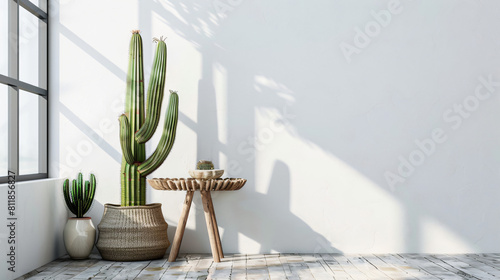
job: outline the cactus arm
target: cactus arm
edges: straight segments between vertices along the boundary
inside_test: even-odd
[[[140,164],[138,170],[142,176],[147,176],[155,170],[161,165],[168,155],[174,143],[176,132],[178,117],[178,97],[177,92],[173,91],[169,91],[171,92],[169,106],[167,113],[164,130],[158,146],[154,152],[147,160]]]
[[[70,196],[70,192],[69,181],[70,180],[66,179],[63,184],[63,192],[65,200],[67,206],[70,211],[71,212],[76,215],[76,210],[75,206],[72,201]]]
[[[128,119],[125,114],[123,114],[119,117],[120,127],[120,143],[124,158],[128,164],[133,164],[134,162],[134,158],[132,152],[131,146],[130,127],[128,120]]]
[[[163,100],[165,83],[166,72],[167,50],[165,42],[161,41],[158,41],[158,45],[156,51],[153,68],[148,88],[146,111],[146,118],[144,123],[141,127],[135,134],[135,138],[138,143],[145,143],[152,137],[156,130],[160,117],[161,105]]]
[[[142,40],[138,31],[134,31],[131,41],[130,48],[130,61],[127,76],[127,88],[125,112],[128,118],[130,127],[130,136],[131,150],[133,157],[136,161],[142,162],[145,158],[145,145],[136,142],[134,134],[140,129],[144,122],[144,76],[143,69]]]
[[[90,206],[88,203],[88,198],[90,194],[90,183],[89,181],[85,181],[84,186],[85,186],[83,195],[82,204],[82,215],[83,215],[87,212],[90,207]]]
[[[77,217],[79,218],[83,217],[83,205],[82,201],[84,188],[84,185],[82,173],[79,173],[78,177],[77,186],[77,198],[76,202],[78,210],[78,214]]]
[[[84,187],[83,176],[81,172],[78,174],[77,185],[77,199],[76,204],[77,202],[78,213],[77,217],[81,217],[83,216],[82,209],[81,201],[83,196]]]
[[[77,182],[74,178],[72,181],[71,195],[72,201],[75,206],[75,212],[74,214],[78,217],[79,212],[78,214],[77,196]]]
[[[87,212],[89,210],[93,202],[95,196],[96,186],[96,179],[94,174],[91,174],[90,177],[90,193],[88,199],[88,208]]]
[[[78,218],[79,216],[78,197],[78,186],[77,179],[73,179],[72,182],[72,197],[73,203],[75,204],[76,212],[75,214]]]
[[[77,217],[79,218],[83,217],[83,200],[84,184],[83,177],[82,173],[79,173],[77,183],[77,187],[76,191],[77,197],[76,202],[78,210],[78,214]]]
[[[95,183],[96,185],[95,177],[92,173],[90,177],[90,181],[85,181],[85,193],[83,199],[83,215],[88,212],[92,204],[94,198],[95,192]]]

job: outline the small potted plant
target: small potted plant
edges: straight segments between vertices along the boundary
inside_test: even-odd
[[[73,180],[71,186],[69,179],[66,179],[63,184],[63,192],[66,204],[68,208],[76,217],[70,217],[67,222],[63,234],[65,247],[70,257],[74,259],[83,259],[88,258],[93,248],[95,241],[96,231],[94,226],[90,217],[84,217],[90,208],[94,198],[96,187],[96,180],[94,175],[90,173],[90,181],[83,181],[83,177],[82,173],[79,173],[78,178]]]

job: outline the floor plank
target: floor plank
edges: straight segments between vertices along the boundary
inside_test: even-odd
[[[500,279],[500,272],[496,266],[494,265],[490,265],[490,264],[478,261],[475,257],[471,256],[463,255],[452,255],[454,256],[449,256],[456,259],[457,260],[467,264],[474,268],[484,272],[490,275],[496,279]]]
[[[239,280],[242,279],[246,279],[246,269],[247,255],[245,254],[236,254],[232,256],[233,265],[231,275],[231,279],[235,279]]]
[[[404,271],[414,278],[425,280],[430,280],[441,279],[436,276],[432,275],[423,269],[417,266],[413,265],[402,258],[398,255],[390,254],[383,255],[378,255],[376,256],[386,263],[391,264]]]
[[[433,255],[430,255],[425,257],[425,259],[429,260],[445,269],[453,274],[458,276],[462,278],[463,279],[481,279],[481,278],[474,275],[466,272],[457,267],[455,267],[451,264],[443,260],[442,257]]]
[[[322,258],[325,263],[330,269],[334,275],[335,280],[336,279],[349,280],[353,279],[345,270],[341,264],[337,262],[332,254],[321,254]]]
[[[429,260],[427,255],[407,254],[399,255],[404,261],[408,262],[411,266],[418,267],[429,274],[437,277],[441,279],[464,279],[460,275],[456,274],[437,264],[431,260]]]
[[[348,256],[342,255],[334,255],[334,259],[338,262],[345,272],[353,279],[369,279],[367,275],[365,274],[349,260]]]
[[[168,256],[167,255],[164,259],[160,259],[151,261],[146,267],[142,269],[135,279],[146,280],[159,280],[169,267],[170,265],[174,265],[179,262],[168,262],[167,260]],[[178,260],[182,258],[183,257],[179,256]]]
[[[388,279],[418,279],[410,275],[405,271],[390,263],[385,262],[375,255],[364,255],[363,257],[375,267],[386,275],[387,275]]]
[[[500,254],[492,253],[490,254],[438,255],[412,254],[345,255],[339,254],[270,254],[260,255],[228,254],[218,263],[214,263],[211,254],[180,254],[176,262],[167,262],[167,256],[159,260],[135,262],[115,262],[102,260],[99,255],[93,255],[87,260],[72,260],[66,256],[27,273],[16,280],[29,280],[68,279],[83,280],[92,279],[137,280],[146,279],[150,280],[207,279],[289,280],[313,279],[317,280],[336,279],[356,280],[361,279],[421,279],[426,280],[447,279],[500,279]]]
[[[269,280],[270,278],[268,270],[266,264],[265,256],[263,255],[247,255],[246,275],[248,280]]]
[[[268,269],[269,273],[269,278],[272,280],[280,280],[284,279],[286,280],[286,274],[284,268],[281,264],[279,257],[281,255],[277,254],[266,254],[265,257],[266,265]]]
[[[494,276],[485,272],[484,271],[474,267],[469,264],[457,259],[452,256],[446,255],[440,255],[434,257],[442,262],[445,262],[459,271],[463,272],[479,279],[496,279]]]

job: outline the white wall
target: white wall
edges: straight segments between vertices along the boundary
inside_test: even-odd
[[[0,251],[3,255],[0,264],[0,279],[14,279],[27,273],[65,254],[65,250],[62,237],[65,224],[68,216],[61,189],[62,179],[45,179],[28,182],[19,182],[15,185],[16,199],[15,220],[7,220],[9,216],[7,210],[8,205],[7,194],[8,188],[6,184],[0,184],[0,191],[2,197],[0,204],[0,218],[2,222],[0,229]],[[15,247],[15,263],[9,264],[10,258],[7,254],[11,254],[10,246]],[[7,226],[10,222],[14,222],[13,233]],[[7,269],[13,265],[14,272]]]
[[[119,203],[120,152],[117,117],[123,109],[130,29],[140,29],[143,37],[148,78],[154,49],[151,37],[167,36],[168,54],[167,89],[179,90],[181,111],[176,143],[166,163],[150,177],[185,177],[198,159],[211,159],[230,176],[248,178],[248,184],[238,192],[213,194],[225,252],[337,252],[354,253],[418,252],[435,253],[500,252],[499,198],[500,144],[498,84],[484,86],[480,79],[500,81],[500,22],[498,1],[301,1],[231,1],[225,0],[157,1],[85,1],[51,1],[50,51],[51,177],[73,177],[79,171],[95,173],[98,179],[97,203],[90,213],[97,226],[105,203]],[[210,252],[200,199],[196,194],[181,252]],[[184,194],[153,191],[148,186],[148,202],[161,202],[172,240]],[[149,153],[155,148],[161,133],[160,129],[147,146]],[[458,112],[463,101],[470,112]]]

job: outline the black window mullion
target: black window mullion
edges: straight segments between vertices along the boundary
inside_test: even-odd
[[[4,84],[21,89],[22,90],[30,92],[41,96],[45,98],[47,95],[47,90],[27,83],[11,77],[5,76],[0,74],[0,83]],[[44,72],[46,73],[47,70],[45,68]]]
[[[47,178],[47,173],[39,173],[35,174],[21,175],[16,175],[15,177],[16,181],[23,181],[39,179],[43,179]],[[9,181],[8,178],[9,177],[0,177],[0,184],[6,183]]]

